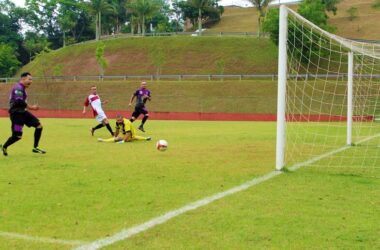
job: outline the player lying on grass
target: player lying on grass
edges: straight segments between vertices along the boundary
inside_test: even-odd
[[[148,141],[151,140],[151,137],[146,137],[140,136],[136,134],[136,130],[132,123],[127,119],[126,119],[121,115],[117,115],[116,118],[116,126],[115,137],[107,139],[98,138],[99,143],[100,142],[115,142],[119,143],[130,142],[134,140],[144,140]],[[121,134],[120,136],[118,135]]]

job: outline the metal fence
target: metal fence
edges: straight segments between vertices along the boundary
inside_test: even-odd
[[[268,79],[273,80],[277,79],[277,74],[225,74],[221,75],[215,74],[206,74],[192,75],[188,74],[170,75],[157,75],[153,74],[151,75],[108,75],[100,76],[102,75],[88,76],[54,76],[38,77],[34,77],[35,80],[57,81],[92,81],[127,80],[174,80],[178,81],[187,80],[237,80],[260,79]],[[347,74],[289,74],[287,78],[292,79],[339,79],[343,80],[347,79]],[[368,78],[380,80],[380,74],[372,74],[363,75],[355,74],[354,77]],[[18,78],[0,78],[0,84],[14,83],[14,82],[18,81]]]

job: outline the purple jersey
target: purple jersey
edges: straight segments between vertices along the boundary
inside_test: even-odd
[[[16,83],[12,89],[10,95],[9,99],[10,109],[9,111],[11,112],[18,111],[25,111],[25,110],[27,106],[26,100],[27,98],[27,94],[25,88],[25,86],[20,83]]]
[[[136,106],[144,106],[145,102],[146,102],[146,98],[143,98],[143,96],[149,96],[150,98],[150,91],[147,89],[143,89],[141,88],[135,91],[134,96],[136,96]]]

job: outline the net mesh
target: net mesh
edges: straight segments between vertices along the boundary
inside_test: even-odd
[[[332,167],[361,169],[365,171],[372,171],[380,166],[380,45],[348,40],[329,33],[314,25],[288,8],[288,38],[287,42],[288,70],[288,75],[286,95],[286,140],[285,163],[289,166],[312,160],[310,165],[322,167]],[[353,120],[352,139],[353,145],[347,147],[347,107],[348,55],[352,51],[354,55],[353,80]]]

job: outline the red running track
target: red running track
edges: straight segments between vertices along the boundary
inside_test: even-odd
[[[234,113],[212,113],[190,112],[150,112],[150,119],[155,120],[183,120],[206,121],[276,121],[276,114],[256,114]],[[40,110],[31,112],[40,118],[92,118],[92,111],[88,111],[84,116],[80,110],[53,110],[42,109]],[[309,121],[317,122],[322,121],[346,121],[346,116],[318,115],[287,115],[287,121],[300,121],[304,122]],[[107,116],[112,119],[118,114],[122,114],[126,117],[130,117],[130,112],[120,110],[106,111]],[[373,121],[374,117],[372,116],[356,116],[352,118],[356,121]],[[8,117],[8,113],[6,109],[0,109],[0,117]]]

